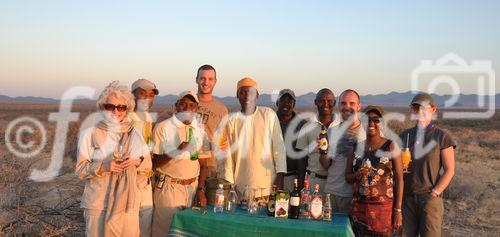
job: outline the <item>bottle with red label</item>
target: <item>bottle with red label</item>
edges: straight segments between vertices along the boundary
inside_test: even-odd
[[[302,219],[309,220],[310,218],[309,207],[311,199],[311,196],[309,188],[309,182],[307,174],[306,175],[304,181],[304,187],[301,191],[300,195],[300,199],[299,218]]]
[[[317,184],[315,186],[315,190],[312,196],[310,204],[310,213],[311,219],[318,220],[322,219],[323,213],[323,202],[321,193],[319,192],[320,186],[321,185]]]

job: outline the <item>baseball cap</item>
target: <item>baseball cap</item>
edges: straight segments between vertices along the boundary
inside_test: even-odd
[[[137,79],[132,85],[132,86],[131,90],[133,91],[137,89],[138,88],[140,88],[144,90],[153,90],[156,96],[157,94],[158,96],[159,91],[156,87],[156,85],[152,82],[146,79]]]
[[[435,102],[433,98],[430,94],[426,93],[420,93],[413,97],[413,98],[411,102],[411,105],[415,104],[423,106],[429,105],[435,106]]]
[[[286,95],[286,94],[290,95],[293,99],[294,100],[296,100],[296,97],[294,92],[290,89],[284,89],[280,91],[278,95],[277,100],[280,100],[282,96]]]
[[[193,97],[197,104],[198,102],[199,104],[199,100],[197,94],[192,91],[184,91],[180,93],[177,99],[177,101],[178,101],[184,97],[186,96],[190,96]]]
[[[382,117],[385,115],[385,111],[384,110],[381,106],[373,105],[368,105],[363,111],[365,114],[370,112],[374,112],[378,114],[381,118]]]

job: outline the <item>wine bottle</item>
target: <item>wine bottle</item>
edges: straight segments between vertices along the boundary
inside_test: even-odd
[[[294,189],[290,194],[290,201],[289,218],[292,219],[298,219],[299,217],[300,196],[300,194],[298,188],[298,180],[296,179],[294,179]]]

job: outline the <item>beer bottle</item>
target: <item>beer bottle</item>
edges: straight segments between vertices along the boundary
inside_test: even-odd
[[[328,143],[328,136],[326,127],[323,124],[321,127],[320,133],[318,138],[320,143],[319,150],[320,154],[327,154],[329,144]]]
[[[192,127],[189,127],[188,134],[188,142],[196,148],[194,149],[198,149],[197,148],[196,140],[194,136]],[[196,150],[195,151],[190,153],[190,159],[193,160],[197,160],[198,158],[198,151]]]
[[[275,185],[273,185],[272,192],[269,196],[269,199],[267,208],[267,212],[268,216],[275,216],[275,203],[276,197],[275,197],[277,189],[277,186]]]

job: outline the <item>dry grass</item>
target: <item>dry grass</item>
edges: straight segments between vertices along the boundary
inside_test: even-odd
[[[75,161],[77,136],[80,124],[87,115],[95,110],[92,105],[79,105],[73,110],[81,113],[79,122],[71,123],[64,155],[63,167],[58,177],[48,182],[32,182],[28,178],[32,168],[46,168],[50,161],[54,136],[55,123],[48,121],[48,113],[58,111],[57,105],[0,105],[0,130],[2,134],[0,138],[0,215],[0,236],[3,235],[82,236],[84,232],[83,216],[79,206],[80,197],[83,190],[82,182],[73,174]],[[453,121],[451,120],[439,121],[440,125],[450,130],[457,139],[459,145],[456,152],[456,175],[445,195],[445,215],[444,232],[445,236],[500,236],[500,195],[497,189],[500,188],[500,139],[500,112],[495,117],[486,121],[464,120]],[[48,145],[36,158],[25,159],[16,157],[7,150],[3,135],[8,123],[18,117],[27,115],[37,118],[47,127]],[[403,123],[391,123],[390,126],[397,132],[412,125],[408,122]],[[40,139],[40,134],[36,134],[22,137],[27,140]],[[155,111],[165,111],[166,106],[155,108]],[[160,117],[166,117],[164,112]],[[398,112],[406,112],[405,109]]]

